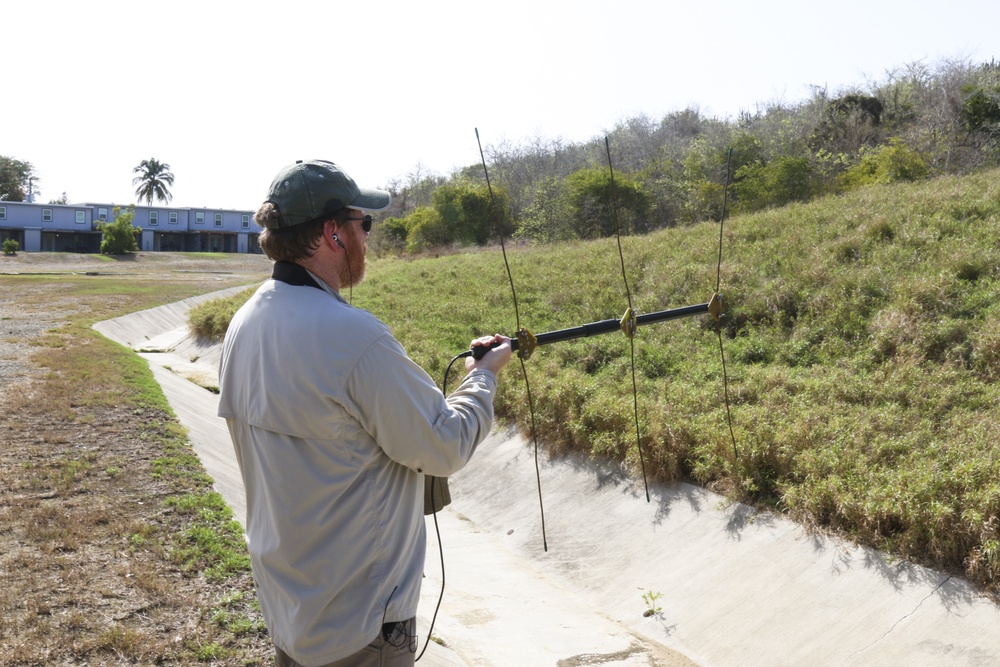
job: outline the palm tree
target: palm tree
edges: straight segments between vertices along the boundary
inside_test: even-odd
[[[136,195],[139,201],[146,200],[147,206],[151,205],[153,197],[168,204],[172,198],[172,194],[168,190],[167,185],[172,185],[174,181],[174,176],[170,171],[170,165],[152,158],[148,160],[142,160],[140,164],[132,170],[139,175],[133,178],[133,185],[138,185]]]

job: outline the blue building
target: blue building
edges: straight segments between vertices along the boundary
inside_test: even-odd
[[[100,223],[114,221],[115,208],[134,208],[133,225],[136,229],[138,245],[141,251],[260,253],[258,239],[260,228],[253,222],[253,212],[202,208],[174,208],[150,206],[121,206],[98,203],[68,204],[47,204],[0,201],[0,242],[13,238],[24,252],[67,252],[98,253],[103,235],[99,228]]]

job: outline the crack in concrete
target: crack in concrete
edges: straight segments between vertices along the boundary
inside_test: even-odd
[[[895,629],[900,623],[914,615],[926,601],[932,597],[939,589],[952,579],[952,576],[948,576],[943,580],[914,607],[912,611],[902,616],[879,638],[873,641],[864,647],[856,651],[848,656],[845,662],[849,662],[853,657],[868,650],[873,646],[885,640]]]

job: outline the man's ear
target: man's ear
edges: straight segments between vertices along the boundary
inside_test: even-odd
[[[332,219],[325,222],[323,228],[322,233],[325,240],[330,241],[335,241],[337,236],[337,225],[335,220]]]
[[[324,226],[324,235],[329,237],[331,241],[342,249],[345,249],[344,243],[339,240],[337,232],[338,226],[336,220],[329,220]]]

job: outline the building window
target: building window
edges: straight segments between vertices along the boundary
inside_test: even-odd
[[[5,220],[6,218],[6,207],[4,206],[0,206],[0,220]]]
[[[178,222],[178,213],[175,211],[171,211],[169,214],[169,223],[172,224],[177,224]]]
[[[204,212],[197,212],[196,215],[196,224],[204,224],[205,216]]]
[[[158,226],[158,211],[149,211],[149,226]]]
[[[85,211],[81,210],[77,210],[75,213],[75,222],[78,224],[86,224],[86,216]]]
[[[105,222],[108,218],[108,208],[98,208],[98,219]]]
[[[221,213],[215,213],[214,219],[215,227],[222,227],[222,219],[223,217]]]
[[[241,219],[241,224],[243,229],[249,229],[250,225],[250,216],[247,214],[242,214]]]
[[[41,218],[43,222],[52,222],[52,209],[48,208],[44,208],[41,212]]]

